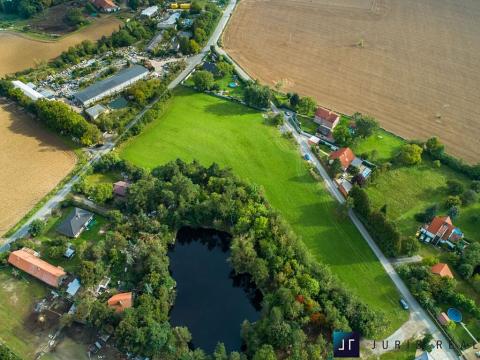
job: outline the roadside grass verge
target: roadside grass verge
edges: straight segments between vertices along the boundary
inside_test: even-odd
[[[407,318],[407,312],[401,312],[398,304],[399,294],[363,238],[351,222],[337,214],[337,204],[321,184],[312,177],[296,146],[281,135],[277,128],[266,125],[261,113],[241,105],[183,88],[177,89],[164,114],[153,122],[139,135],[123,144],[120,153],[123,158],[137,165],[150,169],[177,158],[187,161],[197,160],[207,166],[214,162],[222,166],[231,167],[237,176],[262,186],[267,199],[291,225],[296,234],[301,237],[315,258],[329,265],[334,273],[347,287],[375,310],[384,313],[390,321],[390,327],[381,336],[393,333]]]
[[[11,267],[6,267],[0,270],[0,297],[1,301],[0,310],[0,339],[13,351],[24,359],[33,359],[37,351],[37,347],[48,340],[47,335],[37,331],[31,331],[27,325],[28,319],[34,308],[34,303],[42,298],[48,293],[48,289],[35,279],[21,272],[21,277],[17,278],[13,276]]]

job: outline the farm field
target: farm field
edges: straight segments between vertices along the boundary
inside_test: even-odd
[[[335,274],[355,293],[377,311],[384,312],[392,322],[386,333],[390,333],[407,319],[407,315],[399,309],[397,291],[364,240],[350,222],[339,218],[336,212],[336,204],[320,183],[315,181],[308,171],[295,145],[283,137],[275,127],[266,124],[260,113],[237,104],[181,88],[175,94],[163,116],[152,123],[141,134],[125,144],[121,150],[121,156],[131,162],[149,169],[180,157],[187,161],[196,159],[206,166],[215,161],[222,166],[228,166],[240,177],[263,186],[268,200],[272,206],[280,211],[296,233],[301,237],[316,258],[329,265]]]
[[[32,207],[61,181],[73,168],[76,162],[75,154],[63,142],[60,138],[39,125],[22,112],[16,111],[13,105],[9,105],[3,102],[0,106],[0,170],[0,185],[0,197],[2,201],[0,205],[0,235],[5,233],[29,211]]]
[[[23,273],[20,279],[14,278],[11,273],[11,268],[0,270],[0,298],[2,302],[2,306],[0,306],[0,340],[4,342],[13,350],[24,359],[33,359],[40,345],[44,345],[48,341],[47,334],[29,329],[29,323],[28,319],[33,310],[35,301],[39,300],[47,294],[48,289],[36,280]]]
[[[68,48],[85,40],[90,40],[94,41],[100,39],[103,35],[107,36],[119,28],[121,21],[116,18],[111,16],[102,18],[97,20],[92,24],[77,31],[63,37],[56,41],[47,41],[32,39],[18,33],[10,32],[0,32],[0,40],[2,51],[0,54],[0,76],[19,71],[34,66],[43,61],[47,61],[55,57]]]
[[[357,111],[370,114],[377,118],[385,129],[407,138],[426,138],[436,134],[447,146],[447,152],[471,162],[480,162],[480,103],[477,98],[480,88],[480,29],[478,22],[480,15],[480,2],[472,0],[451,1],[447,0],[358,0],[241,0],[222,39],[224,48],[252,77],[270,85],[282,81],[284,91],[296,91],[316,98],[319,104],[347,114]]]

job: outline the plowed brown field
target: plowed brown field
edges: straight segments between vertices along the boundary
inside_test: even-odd
[[[17,222],[44,196],[72,170],[76,161],[74,153],[55,135],[42,127],[23,113],[16,111],[14,107],[0,101],[0,221],[0,236],[6,232]]]
[[[241,0],[235,12],[223,39],[224,48],[251,76],[271,85],[282,80],[284,91],[294,91],[315,97],[320,104],[347,113],[358,111],[375,116],[385,128],[407,138],[424,138],[437,134],[447,145],[447,151],[471,162],[480,162],[480,1],[476,0]]]

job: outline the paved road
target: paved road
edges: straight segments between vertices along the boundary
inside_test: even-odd
[[[396,340],[405,341],[416,335],[420,332],[430,332],[436,340],[441,340],[444,345],[447,349],[435,349],[431,354],[433,358],[437,360],[446,359],[457,359],[459,358],[453,350],[448,348],[448,342],[444,336],[419,304],[401,279],[391,263],[384,255],[379,248],[362,223],[351,209],[349,215],[350,219],[357,228],[372,250],[397,288],[401,295],[408,303],[410,307],[410,319],[399,329],[387,339],[391,344]],[[326,188],[339,203],[344,204],[346,199],[342,196],[337,187],[319,161],[311,151],[308,142],[308,137],[303,134],[298,134],[287,120],[285,123],[292,133],[300,147],[302,155],[308,154],[312,163],[318,170],[324,181]],[[401,311],[400,306],[398,311]]]
[[[81,170],[74,176],[53,196],[22,226],[11,236],[7,240],[0,249],[0,251],[4,249],[12,242],[27,235],[29,226],[31,222],[37,219],[46,219],[58,205],[70,193],[73,186],[88,170],[91,166],[101,158],[105,154],[113,150],[121,136],[118,136],[115,140],[108,142],[101,148],[96,150],[92,150],[93,156]],[[193,71],[196,66],[200,64],[212,45],[216,45],[236,6],[237,0],[232,0],[226,8],[214,32],[205,46],[200,53],[194,56],[187,58],[187,67],[169,84],[168,88],[173,89],[179,84]],[[152,103],[146,106],[125,128],[124,133],[125,133],[140,120],[143,116],[159,99],[155,99]]]

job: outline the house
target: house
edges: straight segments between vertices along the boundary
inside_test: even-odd
[[[430,354],[430,353],[426,351],[425,350],[422,354],[415,358],[415,360],[434,360],[434,359]]]
[[[80,281],[76,278],[70,282],[67,286],[67,288],[66,292],[69,297],[74,297],[80,288]]]
[[[71,238],[75,238],[79,236],[88,225],[89,225],[93,218],[94,214],[86,210],[79,208],[74,208],[70,213],[59,226],[55,229],[61,234]]]
[[[448,325],[451,320],[445,312],[441,312],[437,317],[438,321],[444,326]]]
[[[351,190],[353,186],[349,181],[343,178],[339,178],[341,179],[336,179],[336,183],[339,190],[345,198],[347,198],[349,193]]]
[[[66,273],[63,268],[52,265],[39,258],[39,254],[33,250],[28,248],[22,248],[22,249],[14,251],[9,255],[8,262],[12,265],[21,270],[53,287],[58,288],[66,276]]]
[[[117,5],[111,0],[91,0],[91,3],[99,10],[106,13],[110,13],[115,12],[120,10],[120,7]]]
[[[176,12],[172,14],[167,18],[157,24],[157,28],[159,29],[163,29],[176,28],[177,20],[180,18],[181,14],[180,12]]]
[[[356,158],[355,154],[353,152],[350,148],[346,147],[347,148],[341,148],[336,151],[332,152],[329,157],[330,158],[330,162],[332,162],[337,159],[339,160],[343,169],[346,170],[352,163]]]
[[[141,16],[147,17],[149,18],[153,16],[157,13],[159,8],[155,5],[156,6],[151,6],[141,11]]]
[[[454,277],[448,265],[444,263],[439,263],[431,267],[431,272],[442,277],[454,278]]]
[[[12,84],[16,89],[20,89],[24,95],[31,99],[31,100],[36,101],[39,99],[43,98],[44,96],[33,88],[19,80],[14,80],[13,79]]]
[[[85,110],[86,113],[91,120],[95,120],[96,119],[102,114],[108,111],[108,109],[102,105],[101,104],[97,104]]]
[[[211,73],[215,76],[218,75],[219,71],[216,64],[211,62],[204,62],[202,66],[202,70],[207,71]]]
[[[338,124],[340,120],[340,116],[337,114],[329,110],[322,107],[318,107],[315,114],[314,122],[320,125],[318,130],[320,134],[324,136],[329,139],[333,139],[332,133],[334,129]]]
[[[318,145],[320,141],[320,139],[319,138],[315,136],[311,136],[308,140],[308,144],[311,146]]]
[[[123,181],[119,181],[115,183],[114,182],[114,186],[113,193],[118,196],[125,197],[127,194],[127,190],[130,185],[128,182]]]
[[[108,299],[107,303],[109,307],[114,309],[116,313],[122,312],[126,309],[132,307],[133,303],[133,295],[132,291],[127,293],[120,293],[113,296],[109,299]]]
[[[452,243],[462,239],[464,235],[460,230],[454,226],[450,217],[448,216],[437,216],[428,224],[423,225],[419,232],[419,238],[420,240],[428,243],[432,242],[433,244],[442,243],[447,243],[447,245],[454,244]]]

